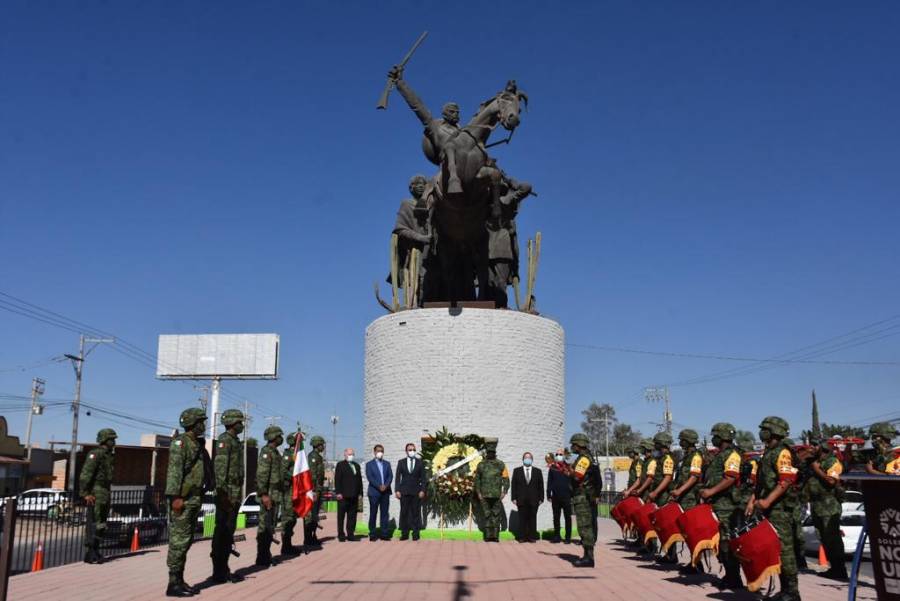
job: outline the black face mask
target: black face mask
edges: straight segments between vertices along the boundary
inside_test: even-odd
[[[487,451],[486,454],[486,458],[491,459],[495,459],[496,457],[496,452],[494,451]]]

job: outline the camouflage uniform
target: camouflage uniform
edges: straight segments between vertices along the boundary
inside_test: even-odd
[[[204,492],[212,486],[211,460],[205,449],[202,434],[205,427],[206,415],[202,409],[192,408],[181,413],[180,425],[187,431],[175,437],[170,446],[165,492],[170,504],[179,497],[183,502],[182,510],[177,514],[173,508],[169,514],[169,545],[167,557],[167,565],[169,572],[169,586],[167,596],[189,596],[200,590],[186,584],[183,579],[186,556],[193,542],[194,532],[201,509]]]
[[[315,500],[312,508],[304,518],[304,545],[319,546],[317,533],[323,493],[325,492],[325,462],[320,447],[324,450],[325,441],[320,435],[312,436],[311,443],[313,450],[308,453],[308,460],[313,492],[315,493]]]
[[[297,432],[293,432],[287,435],[285,448],[282,459],[283,490],[281,512],[282,544],[281,554],[294,555],[298,554],[298,550],[293,546],[291,541],[297,520],[297,516],[293,506],[293,474]]]
[[[776,530],[781,541],[781,570],[780,577],[782,598],[800,600],[798,585],[798,571],[794,546],[795,541],[793,508],[796,503],[796,491],[793,484],[796,480],[798,471],[791,449],[784,441],[789,429],[788,423],[780,418],[771,416],[764,419],[760,425],[761,433],[760,438],[764,443],[771,438],[777,439],[777,444],[767,448],[760,462],[757,480],[756,500],[764,500],[782,481],[790,484],[785,491],[769,508],[765,514]]]
[[[711,504],[719,522],[719,561],[725,568],[724,584],[730,588],[738,588],[742,586],[738,561],[729,550],[730,530],[736,526],[741,514],[739,504],[739,491],[736,483],[730,487],[706,499],[707,503]],[[735,427],[728,423],[716,423],[711,430],[712,438],[720,440],[723,447],[712,459],[705,472],[703,488],[711,488],[719,484],[727,477],[737,480],[740,476],[741,458],[739,454],[729,443],[734,440]]]
[[[256,564],[262,566],[268,566],[272,564],[270,546],[274,539],[275,527],[277,523],[277,516],[282,500],[283,479],[282,474],[282,460],[278,448],[283,442],[283,433],[280,427],[270,426],[263,432],[267,444],[261,449],[257,465],[257,496],[260,502],[257,535],[257,555]],[[262,501],[263,496],[268,496],[271,500],[271,508],[267,508]]]
[[[580,450],[571,468],[572,488],[572,506],[576,519],[577,528],[585,556],[575,562],[578,567],[593,567],[594,563],[593,550],[596,540],[596,535],[593,529],[593,523],[591,509],[591,490],[595,484],[591,481],[592,466],[594,462],[588,451],[589,445],[589,439],[582,433],[576,433],[570,439],[570,446],[577,446]]]
[[[94,496],[94,505],[86,507],[88,523],[94,526],[89,528],[84,539],[85,556],[84,561],[88,563],[100,563],[103,559],[99,551],[100,543],[106,532],[110,503],[110,492],[113,476],[115,458],[113,450],[106,444],[111,440],[114,446],[117,435],[113,429],[103,429],[98,432],[97,439],[98,447],[90,451],[85,459],[79,482],[79,489],[82,497]]]
[[[659,448],[660,456],[656,458],[656,466],[653,472],[651,484],[647,491],[653,492],[659,487],[666,476],[671,476],[669,483],[657,496],[653,501],[660,507],[664,505],[668,502],[670,494],[674,487],[674,480],[675,464],[674,459],[668,450],[663,451]],[[672,442],[671,435],[661,431],[654,436],[654,441],[655,445],[668,449]]]
[[[629,467],[629,476],[626,488],[630,488],[638,480],[639,480],[642,474],[642,468],[643,462],[639,456],[639,451],[637,448],[632,450],[633,457]]]
[[[240,423],[239,431],[243,429],[244,415],[237,409],[229,409],[224,412],[221,420],[226,429],[219,437],[215,446],[213,463],[216,482],[215,511],[215,527],[211,547],[211,555],[213,566],[213,581],[224,582],[233,578],[228,567],[228,561],[232,550],[239,509],[242,501],[242,490],[245,476],[243,446],[235,433],[228,429]]]
[[[687,490],[681,493],[678,499],[682,509],[686,511],[696,506],[699,502],[699,495],[703,458],[701,453],[695,446],[700,438],[695,431],[687,429],[679,433],[679,438],[683,451],[682,459],[677,468],[676,472],[675,487],[680,489],[693,475],[698,481]]]
[[[870,428],[869,434],[874,446],[878,451],[872,462],[874,470],[889,475],[900,476],[900,458],[896,457],[891,448],[890,443],[895,436],[899,435],[897,429],[889,422],[881,422],[873,424]]]
[[[830,486],[814,474],[806,483],[805,492],[809,499],[813,522],[823,546],[830,565],[829,574],[845,579],[847,575],[844,559],[844,549],[840,529],[841,504],[840,497],[841,492],[840,479],[843,469],[842,464],[825,442],[819,444],[825,452],[819,459],[819,466],[824,473],[837,481],[834,487]]]
[[[486,442],[486,447],[489,456],[481,461],[476,469],[474,480],[474,491],[480,502],[483,516],[483,536],[485,541],[498,542],[500,530],[502,526],[503,508],[502,499],[508,492],[510,485],[509,474],[504,462],[496,458],[496,442]]]

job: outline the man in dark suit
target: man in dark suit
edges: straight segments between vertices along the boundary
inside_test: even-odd
[[[399,460],[396,468],[397,478],[395,495],[400,501],[400,518],[399,523],[401,534],[400,540],[407,540],[411,529],[413,540],[419,540],[421,502],[425,495],[425,486],[424,467],[422,462],[416,455],[416,446],[412,443],[408,443],[405,448],[406,458]]]
[[[355,535],[359,499],[362,492],[362,482],[360,465],[354,461],[354,450],[349,448],[344,451],[345,459],[336,464],[334,477],[335,491],[337,499],[337,524],[338,540],[342,542],[346,540],[354,541],[358,540]]]
[[[557,449],[555,456],[555,461],[548,468],[547,489],[546,494],[552,505],[554,528],[554,536],[551,542],[560,543],[560,514],[564,515],[565,537],[565,543],[571,543],[571,520],[572,516],[571,501],[572,494],[571,477],[564,472],[565,456],[565,449]]]
[[[543,478],[541,470],[533,465],[533,455],[526,451],[523,455],[523,466],[515,468],[513,472],[511,487],[512,489],[511,496],[513,504],[517,507],[519,518],[519,543],[537,542],[536,517],[538,506],[544,501],[544,489]]]
[[[392,491],[391,486],[393,475],[392,469],[389,463],[383,459],[384,447],[380,444],[376,444],[373,449],[374,458],[366,463],[366,478],[368,482],[367,494],[370,505],[369,528],[369,541],[389,540],[389,504]],[[380,533],[376,528],[376,520],[380,511]]]

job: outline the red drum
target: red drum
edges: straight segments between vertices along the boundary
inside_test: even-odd
[[[615,508],[621,519],[620,525],[623,529],[624,535],[630,535],[635,526],[635,514],[639,508],[643,505],[643,501],[638,496],[631,496],[625,498],[617,504]]]
[[[735,530],[729,543],[730,549],[740,561],[747,580],[747,587],[749,591],[754,592],[760,589],[763,583],[770,577],[780,573],[781,567],[780,555],[781,551],[781,544],[777,532],[767,519],[752,519],[742,528]]]
[[[611,508],[610,513],[611,517],[615,520],[624,534],[626,529],[627,525],[619,510],[618,503]]]
[[[634,514],[634,523],[637,529],[641,539],[645,545],[653,538],[659,538],[653,527],[650,516],[654,512],[658,509],[657,504],[650,502],[640,506]]]
[[[685,513],[679,504],[675,502],[670,502],[657,510],[650,516],[654,529],[657,534],[661,544],[661,554],[667,553],[670,546],[677,542],[684,542],[683,536],[677,523],[678,518]]]
[[[718,554],[720,536],[719,531],[719,522],[714,513],[711,504],[700,504],[681,514],[677,519],[677,524],[691,553],[691,565],[696,566],[699,556],[704,550],[711,549],[714,554]]]

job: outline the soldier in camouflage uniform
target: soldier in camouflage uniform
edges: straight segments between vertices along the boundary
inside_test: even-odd
[[[743,587],[738,560],[729,550],[730,530],[736,526],[740,516],[739,491],[736,485],[740,476],[741,458],[733,443],[736,432],[732,424],[719,422],[711,428],[712,444],[719,449],[706,469],[703,486],[698,495],[705,502],[711,504],[719,522],[719,563],[725,567],[725,575],[720,584],[723,588],[738,589]]]
[[[597,538],[593,528],[591,508],[591,490],[595,484],[591,481],[592,466],[594,462],[589,450],[589,439],[584,433],[575,433],[570,439],[570,446],[572,453],[576,456],[569,470],[572,481],[572,508],[576,518],[577,528],[583,549],[583,556],[572,563],[576,567],[594,567],[594,546]]]
[[[678,433],[679,443],[682,450],[682,458],[676,470],[675,487],[671,494],[671,500],[678,501],[685,512],[699,504],[699,498],[700,484],[702,476],[703,460],[702,453],[695,447],[699,441],[699,435],[695,430],[685,429]]]
[[[282,428],[273,425],[265,428],[264,435],[266,443],[260,451],[257,467],[257,493],[260,503],[257,533],[257,550],[256,565],[266,567],[273,565],[273,561],[271,553],[271,544],[274,540],[275,529],[277,522],[277,515],[281,505],[284,482],[282,472],[283,467],[281,455],[278,449],[284,441]]]
[[[641,469],[642,467],[642,459],[640,456],[640,449],[637,447],[630,449],[629,455],[631,460],[628,471],[629,475],[626,490],[631,489],[640,478],[642,473]]]
[[[666,432],[658,432],[653,439],[655,448],[654,453],[657,463],[653,476],[648,497],[649,501],[654,502],[660,507],[668,503],[670,493],[674,486],[675,461],[670,451],[672,436]]]
[[[216,482],[215,511],[215,527],[211,547],[211,555],[213,566],[212,580],[217,583],[240,582],[243,578],[230,572],[228,561],[231,554],[239,510],[242,500],[242,489],[245,477],[243,447],[238,437],[244,428],[242,412],[236,409],[228,409],[222,414],[221,421],[226,430],[219,436],[214,449],[214,458],[213,462]]]
[[[781,543],[781,571],[780,575],[781,591],[777,601],[799,601],[798,574],[794,544],[794,519],[792,515],[793,503],[791,497],[796,497],[796,491],[793,486],[798,476],[798,470],[792,449],[785,442],[789,429],[788,421],[776,416],[768,416],[761,422],[759,436],[765,447],[765,453],[760,461],[757,479],[757,487],[744,512],[749,516],[756,510],[761,511],[769,520],[777,532]]]
[[[795,554],[795,562],[798,570],[808,570],[808,565],[804,549],[805,545],[802,530],[802,511],[809,501],[805,488],[805,484],[811,474],[809,451],[805,445],[797,446],[794,440],[785,437],[784,442],[792,451],[796,460],[794,465],[798,470],[797,477],[792,486],[790,492],[786,497],[786,503],[790,509],[793,533],[793,546]]]
[[[281,554],[291,556],[301,554],[299,550],[291,542],[297,520],[297,516],[293,506],[292,492],[293,488],[293,471],[295,460],[295,454],[298,432],[288,434],[282,460],[283,489],[281,515],[282,538],[281,543]]]
[[[198,593],[199,589],[184,582],[183,573],[187,554],[193,542],[194,531],[201,509],[204,492],[213,488],[213,476],[211,462],[203,441],[207,417],[204,410],[199,408],[192,408],[182,411],[179,422],[185,432],[175,437],[170,446],[165,493],[170,505],[169,520],[169,545],[167,559],[169,577],[166,595],[176,597],[189,597]]]
[[[322,498],[325,488],[325,462],[324,458],[325,446],[325,441],[323,437],[316,435],[311,438],[312,451],[308,453],[309,468],[314,496],[313,506],[309,513],[304,517],[304,547],[321,547],[317,534]]]
[[[810,441],[814,448],[811,465],[812,475],[806,482],[805,491],[810,503],[813,522],[823,546],[829,563],[829,569],[820,576],[846,581],[848,577],[844,560],[844,549],[840,529],[842,487],[840,482],[843,466],[834,453],[826,439]]]
[[[889,422],[881,422],[873,424],[870,428],[869,433],[873,445],[877,453],[873,459],[867,462],[866,471],[871,474],[879,475],[884,474],[900,476],[900,458],[895,457],[892,450],[891,444],[894,437],[898,436],[898,430]]]
[[[741,439],[740,434],[735,442],[736,449],[742,452],[741,471],[739,481],[739,507],[745,508],[756,486],[759,461],[759,456],[754,450],[754,443],[752,437]]]
[[[499,535],[502,524],[503,508],[502,500],[506,495],[510,486],[509,474],[504,462],[496,458],[496,440],[485,441],[485,458],[481,461],[476,469],[474,477],[474,491],[475,497],[480,503],[483,516],[483,537],[486,542],[499,542]]]
[[[85,503],[89,527],[84,540],[85,553],[84,558],[85,563],[102,563],[103,559],[99,551],[100,542],[106,531],[106,523],[110,506],[110,488],[112,483],[114,466],[114,451],[117,435],[113,429],[106,428],[99,431],[96,439],[99,446],[88,453],[83,466],[79,482],[80,493]]]
[[[642,475],[636,488],[631,494],[638,496],[646,503],[652,489],[651,485],[656,471],[657,461],[654,455],[654,450],[655,446],[652,440],[646,439],[641,442],[641,447],[644,451],[645,457],[642,466]]]

